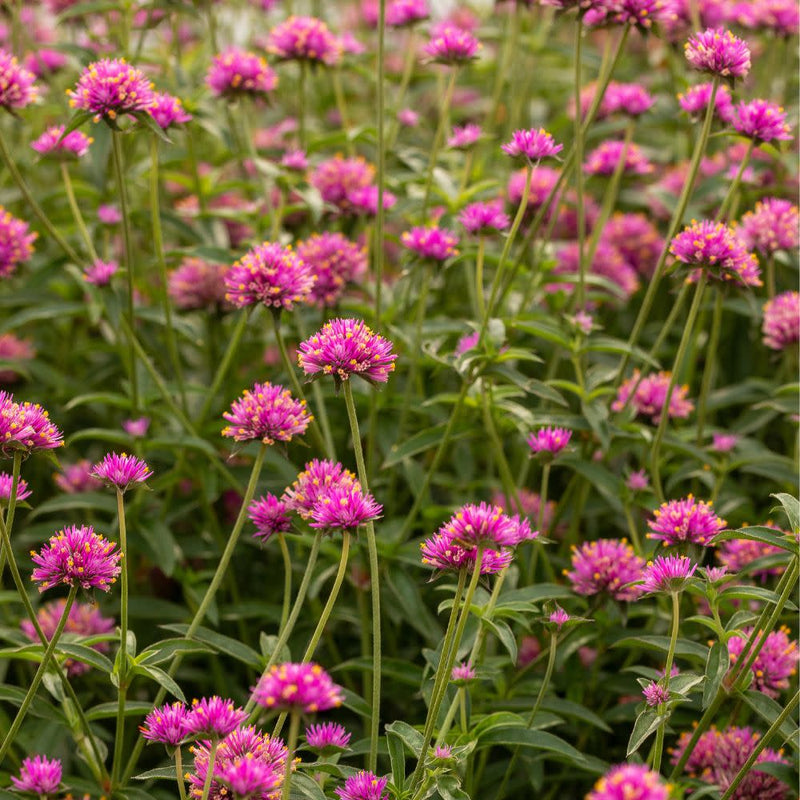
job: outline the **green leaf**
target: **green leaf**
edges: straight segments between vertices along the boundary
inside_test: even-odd
[[[193,634],[192,639],[208,644],[218,652],[229,655],[261,671],[264,665],[263,659],[255,650],[237,640],[204,627],[199,627]],[[188,630],[189,626],[185,624],[172,624],[159,626],[164,629],[185,635]]]
[[[76,660],[89,665],[110,674],[113,668],[112,663],[106,656],[94,649],[85,645],[73,642],[67,642],[62,640],[58,642],[57,651],[67,655]]]
[[[7,318],[0,326],[0,334],[14,330],[31,322],[57,319],[62,320],[69,317],[81,315],[86,313],[86,304],[82,302],[53,302],[45,304],[31,306],[20,311]]]
[[[95,440],[106,441],[126,447],[130,447],[130,436],[122,430],[98,428],[87,428],[77,432],[68,438],[66,447],[70,447],[75,443],[79,441],[89,440],[91,441]]]
[[[629,757],[638,750],[641,746],[658,728],[668,717],[668,715],[660,714],[653,708],[645,708],[637,717],[630,736],[627,747],[627,757]]]
[[[769,495],[779,500],[788,518],[792,531],[796,533],[800,530],[800,502],[797,498],[785,493],[778,493]]]
[[[612,648],[620,647],[625,648],[641,647],[645,649],[658,650],[668,653],[670,640],[668,636],[648,635],[641,635],[633,637],[625,637],[611,644]],[[699,658],[705,662],[707,658],[708,648],[704,646],[686,639],[679,638],[676,643],[675,654],[682,656],[687,656]]]
[[[446,424],[442,424],[422,431],[404,440],[402,444],[392,446],[381,468],[387,469],[412,456],[426,451],[439,444],[443,436]],[[453,441],[463,438],[472,433],[473,428],[464,428],[453,432],[451,437]]]
[[[634,361],[640,361],[649,365],[657,369],[660,366],[658,361],[650,356],[647,352],[637,347],[631,347],[627,341],[604,335],[590,337],[585,349],[591,352],[604,352],[618,354],[626,354],[632,356]]]
[[[110,702],[99,704],[87,710],[85,715],[88,721],[115,718],[118,712],[118,703],[116,700]],[[152,702],[136,701],[127,700],[125,707],[125,716],[144,716],[150,712],[153,708]]]
[[[510,655],[512,663],[516,663],[518,653],[516,639],[509,625],[504,620],[496,620],[483,617],[480,620],[481,624],[489,628],[498,638]]]
[[[760,602],[772,604],[777,604],[780,598],[776,593],[763,587],[757,586],[746,586],[743,585],[727,587],[720,593],[720,597],[724,599],[737,599],[754,600]],[[786,601],[786,606],[787,610],[796,611],[797,607],[790,601]]]
[[[131,672],[135,674],[141,674],[149,677],[164,688],[168,692],[182,702],[187,703],[186,699],[182,691],[176,682],[163,670],[158,667],[140,664],[137,664],[131,668]]]
[[[782,713],[784,709],[777,701],[758,691],[749,690],[741,693],[742,697],[749,706],[770,726],[774,723],[778,716]],[[792,719],[786,719],[779,729],[780,737],[785,740],[789,740],[796,747],[796,742],[793,738],[794,725]]]
[[[28,519],[33,519],[44,514],[56,513],[61,514],[67,511],[78,510],[89,510],[111,515],[116,512],[116,499],[111,495],[98,492],[82,492],[84,493],[58,495],[47,500],[36,506],[30,514]]]
[[[154,665],[170,659],[177,653],[205,654],[215,652],[212,648],[201,643],[181,638],[169,638],[155,643],[144,649],[136,658],[136,662]]]
[[[609,733],[612,733],[612,728],[597,714],[579,703],[553,696],[544,699],[541,705],[542,710],[549,711],[564,717],[573,718]]]
[[[519,746],[549,752],[574,765],[579,766],[585,765],[584,756],[570,744],[559,737],[544,731],[527,729],[521,722],[519,726],[502,726],[492,727],[480,736],[478,743],[478,749],[492,745],[504,745],[510,747]]]
[[[299,772],[292,776],[290,795],[295,800],[327,800],[326,796],[316,781],[308,775]]]
[[[149,547],[153,562],[168,577],[172,576],[177,562],[178,548],[170,528],[160,519],[150,517],[143,520],[137,530],[147,543]]]
[[[401,742],[416,759],[419,759],[423,744],[423,735],[410,725],[402,721],[396,721],[384,727],[390,738],[394,738]],[[402,780],[397,785],[402,785]]]
[[[727,646],[724,642],[718,641],[710,648],[706,664],[702,703],[702,710],[708,708],[716,696],[730,665],[729,655]]]
[[[173,763],[167,766],[152,769],[131,777],[135,780],[139,780],[143,781],[148,780],[167,780],[176,781],[176,765]]]
[[[132,114],[142,126],[149,130],[152,133],[161,141],[167,144],[172,144],[172,140],[170,140],[166,133],[150,114],[146,111],[139,111]]]
[[[741,539],[753,540],[775,546],[794,554],[798,553],[798,544],[779,531],[765,526],[750,526],[745,528],[725,530],[715,536],[712,544],[716,544],[722,541]]]

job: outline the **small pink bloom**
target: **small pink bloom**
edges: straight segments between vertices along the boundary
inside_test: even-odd
[[[116,487],[119,491],[123,492],[130,488],[133,484],[142,483],[152,476],[152,472],[144,461],[133,455],[110,453],[100,462],[95,464],[91,474],[96,478],[103,481],[108,485]]]

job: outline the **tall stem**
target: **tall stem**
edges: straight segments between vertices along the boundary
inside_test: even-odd
[[[669,687],[676,645],[678,636],[680,615],[680,594],[672,591],[672,627],[665,669],[664,686],[664,691],[666,698],[665,704],[669,704]],[[659,726],[656,735],[655,747],[653,761],[653,772],[660,773],[664,738],[667,720],[665,719]]]
[[[373,248],[375,283],[374,312],[376,328],[381,329],[383,266],[384,262],[384,228],[385,214],[384,203],[386,160],[385,103],[385,65],[384,61],[385,45],[385,22],[386,0],[379,0],[378,10],[377,76],[376,99],[377,159],[377,173],[376,177],[378,189],[374,244]]]
[[[373,520],[368,520],[365,525],[369,560],[372,621],[372,688],[370,730],[370,748],[368,762],[368,770],[374,771],[377,763],[381,683],[381,653],[380,580],[377,550]],[[356,460],[358,476],[365,494],[369,492],[368,477],[362,449],[360,433],[350,381],[346,380],[342,383]]]
[[[298,737],[301,715],[297,710],[291,713],[289,732],[287,742],[287,753],[285,770],[281,796],[282,800],[289,800],[290,796],[290,786],[293,767],[293,761]]]
[[[584,256],[584,250],[586,227],[584,200],[583,149],[583,133],[581,103],[583,14],[579,11],[575,29],[574,58],[574,86],[575,108],[574,131],[575,160],[574,164],[576,183],[576,187],[578,258],[578,269],[579,277],[576,294],[576,307],[582,310],[585,300],[586,263]]]
[[[307,64],[305,60],[301,60],[298,65],[299,69],[298,100],[298,112],[299,126],[298,131],[300,148],[305,152],[307,148],[306,119],[306,92]]]
[[[219,744],[219,739],[215,738],[211,743],[207,768],[207,772],[202,791],[201,800],[208,800],[211,784],[213,780],[213,776],[217,751]]]
[[[289,616],[291,601],[292,579],[292,567],[291,558],[285,536],[282,532],[278,532],[277,537],[282,556],[284,569],[284,586],[280,624],[281,632],[285,627]]]
[[[699,447],[702,443],[707,412],[707,403],[713,380],[717,349],[719,344],[723,306],[723,287],[718,287],[716,293],[712,321],[711,331],[706,349],[706,357],[697,409],[696,443]]]
[[[476,259],[475,278],[475,291],[474,289],[476,307],[477,319],[482,321],[486,314],[486,303],[484,293],[484,268],[485,246],[485,237],[480,234],[478,242],[478,247]]]
[[[179,792],[180,800],[187,800],[185,784],[183,774],[182,753],[181,748],[179,745],[175,750],[176,778]]]
[[[62,161],[60,165],[61,174],[68,202],[75,222],[82,237],[88,253],[93,262],[98,260],[98,256],[90,235],[82,215],[75,196],[74,190],[66,162]]]
[[[425,189],[422,210],[422,217],[424,223],[429,205],[433,180],[433,175],[441,146],[443,142],[448,113],[455,87],[458,69],[453,66],[450,76],[440,107],[438,123],[431,149],[430,157],[426,176]]]

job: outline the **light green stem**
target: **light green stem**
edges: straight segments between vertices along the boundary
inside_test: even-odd
[[[428,167],[426,175],[424,196],[421,215],[423,223],[428,210],[433,182],[433,175],[444,138],[445,129],[449,113],[448,113],[455,87],[458,69],[453,66],[450,76],[441,104],[439,112],[439,119],[431,149]]]
[[[281,796],[283,800],[289,800],[290,796],[290,786],[293,769],[293,763],[297,742],[301,715],[296,710],[291,713],[289,732],[287,742],[287,753],[285,770]]]
[[[575,169],[576,187],[578,263],[578,283],[575,295],[577,309],[583,309],[585,301],[586,263],[584,250],[585,246],[586,226],[584,200],[584,181],[583,166],[584,148],[581,103],[582,61],[583,12],[579,11],[575,32],[574,94],[575,100],[574,135],[575,158],[574,169]]]
[[[176,777],[180,799],[181,800],[187,800],[184,777],[183,776],[182,751],[179,745],[175,750]]]
[[[664,686],[664,692],[667,698],[665,705],[669,705],[669,688],[673,663],[679,628],[680,616],[680,592],[672,592],[672,627],[665,669]],[[659,726],[657,730],[653,760],[653,772],[660,773],[663,750],[663,744],[667,721],[666,718]]]
[[[699,447],[702,443],[707,412],[707,403],[713,380],[717,349],[719,345],[724,296],[722,287],[717,287],[714,305],[711,330],[706,351],[706,357],[697,409],[696,443]]]
[[[376,179],[378,188],[374,243],[373,248],[375,282],[374,313],[376,328],[381,329],[382,303],[382,290],[384,259],[384,231],[385,215],[384,202],[386,167],[386,153],[387,147],[385,125],[385,22],[386,0],[379,0],[378,10],[377,75],[376,101],[377,159]]]
[[[477,320],[483,320],[486,315],[486,305],[484,293],[484,269],[485,247],[485,239],[483,235],[479,235],[478,246],[476,259],[475,280],[475,293]]]
[[[70,208],[75,222],[82,237],[88,253],[93,262],[98,260],[98,256],[82,215],[75,196],[74,190],[66,162],[61,162],[60,167],[62,179]]]
[[[284,595],[282,601],[282,607],[279,631],[285,628],[290,610],[292,587],[292,567],[291,558],[285,536],[282,532],[278,532],[277,537],[282,556],[284,569]]]
[[[335,67],[331,69],[331,76],[337,110],[340,118],[340,126],[346,137],[346,147],[349,157],[355,156],[355,151],[354,144],[349,135],[350,124],[347,110],[346,99],[342,83],[342,73],[340,68]]]
[[[215,765],[217,750],[219,746],[219,739],[215,738],[211,744],[207,769],[207,773],[202,792],[201,800],[208,800],[211,785],[213,778],[214,769]]]
[[[305,152],[307,148],[306,117],[306,93],[307,65],[305,60],[301,60],[298,65],[299,69],[298,98],[298,131],[300,148]]]

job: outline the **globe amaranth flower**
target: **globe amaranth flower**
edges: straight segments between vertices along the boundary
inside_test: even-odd
[[[257,528],[253,536],[265,543],[274,533],[283,533],[291,530],[291,523],[286,502],[278,498],[273,494],[269,493],[252,502],[248,508],[248,516]]]
[[[259,681],[258,685],[253,689],[253,698],[256,703],[271,710],[311,713],[328,710],[339,706],[345,701],[341,687],[334,683],[328,674],[320,665],[313,663],[297,663],[287,662],[272,667]]]
[[[512,157],[523,157],[530,163],[537,162],[544,158],[554,157],[563,149],[563,145],[556,143],[551,135],[542,128],[537,129],[517,130],[513,132],[511,141],[500,146],[504,153]]]
[[[584,170],[587,174],[608,176],[613,175],[624,155],[623,175],[643,175],[651,173],[654,168],[644,155],[638,145],[617,140],[607,140],[589,153],[584,164]]]
[[[83,459],[76,463],[61,465],[62,472],[54,475],[54,481],[60,490],[68,494],[72,494],[96,490],[102,487],[102,482],[91,475],[92,465],[88,459]]]
[[[188,733],[186,725],[186,720],[189,712],[183,702],[178,701],[155,708],[146,716],[143,725],[139,726],[142,737],[150,742],[158,742],[170,747],[176,747],[185,739]]]
[[[223,418],[231,424],[223,428],[222,435],[233,439],[238,442],[256,439],[265,444],[273,444],[277,441],[288,442],[295,436],[303,434],[313,419],[312,415],[306,410],[306,402],[297,400],[282,385],[266,383],[257,383],[232,404],[230,412],[223,413]]]
[[[614,286],[617,291],[602,287],[604,294],[610,299],[620,296],[626,299],[631,297],[640,287],[640,282],[635,269],[617,247],[605,238],[600,238],[591,262],[588,266],[590,274],[604,278]],[[553,274],[577,275],[579,271],[579,246],[577,242],[572,242],[557,251],[557,265],[553,270]],[[561,283],[547,286],[548,290],[572,290],[572,284]]]
[[[405,127],[413,128],[418,126],[420,117],[418,113],[412,109],[406,108],[397,112],[396,118],[399,124]]]
[[[385,13],[386,25],[390,27],[409,27],[428,18],[430,15],[426,0],[392,0],[386,7]]]
[[[763,308],[764,314],[762,325],[763,342],[768,347],[775,350],[782,350],[797,342],[800,338],[800,294],[796,291],[788,291],[777,295],[766,303]]]
[[[83,276],[85,281],[90,284],[99,287],[103,287],[109,285],[114,274],[116,274],[119,268],[118,263],[114,260],[104,261],[98,258],[89,265],[85,266],[83,270]]]
[[[694,573],[697,567],[688,557],[675,555],[666,557],[658,556],[652,561],[648,562],[644,569],[640,588],[643,594],[663,592],[673,593],[679,591]]]
[[[420,546],[422,563],[441,571],[458,571],[463,568],[469,573],[473,573],[477,563],[478,547],[466,547],[456,541],[451,533],[440,531],[422,542]],[[498,550],[488,549],[483,551],[480,564],[480,575],[497,574],[510,565],[513,560],[513,550],[508,547],[502,547]]]
[[[67,526],[53,535],[38,553],[31,551],[31,558],[36,565],[30,579],[39,584],[39,592],[59,585],[80,586],[85,589],[99,588],[107,593],[121,571],[119,564],[123,554],[116,550],[116,545],[95,532],[91,526]]]
[[[497,548],[506,546],[512,547],[524,541],[536,538],[539,532],[532,532],[528,520],[506,515],[500,507],[483,502],[479,504],[465,504],[440,528],[439,533],[450,537],[453,543],[464,548],[482,547]]]
[[[742,22],[745,26],[772,32],[779,36],[788,37],[796,34],[800,23],[800,9],[793,0],[763,0],[760,2],[744,10],[750,11],[750,16]]]
[[[685,45],[685,57],[692,68],[704,72],[729,79],[742,78],[748,74],[751,65],[749,48],[743,40],[736,37],[731,31],[720,28],[709,28],[704,31],[691,35]]]
[[[290,149],[285,152],[281,158],[280,165],[290,172],[303,173],[308,167],[308,159],[306,153],[300,149]]]
[[[276,764],[269,764],[251,757],[246,756],[234,758],[214,772],[218,780],[229,791],[233,798],[277,797],[277,791],[282,785],[284,774]]]
[[[712,442],[711,449],[717,453],[724,454],[731,452],[738,444],[740,437],[735,434],[715,433],[712,434]]]
[[[23,362],[33,360],[36,356],[37,352],[30,340],[20,338],[12,333],[0,334],[0,361],[10,361]],[[22,372],[13,366],[5,369],[0,369],[0,384],[9,384],[17,382],[22,376]]]
[[[330,66],[336,65],[342,58],[342,44],[331,32],[322,20],[312,17],[301,17],[291,16],[284,22],[276,26],[270,31],[267,51],[282,60],[295,60]]]
[[[429,61],[442,64],[455,66],[467,63],[477,58],[481,45],[477,38],[467,31],[452,24],[445,24],[437,29],[423,48],[423,52]]]
[[[0,205],[0,278],[8,277],[14,272],[18,264],[26,262],[33,253],[32,245],[38,236],[35,232],[29,233],[28,223],[15,217]]]
[[[290,247],[285,247],[277,243],[264,242],[252,249],[230,267],[225,275],[226,299],[239,308],[260,303],[276,311],[284,309],[291,311],[295,304],[302,304],[306,302],[316,280],[309,267]]]
[[[645,699],[646,704],[650,707],[656,707],[665,703],[669,700],[669,692],[658,682],[654,681],[650,681],[643,689],[642,693]]]
[[[320,495],[311,512],[311,520],[310,527],[328,531],[347,529],[355,529],[369,521],[379,518],[383,509],[370,494],[363,494],[360,487],[354,485],[347,487],[332,487]]]
[[[93,477],[103,481],[109,486],[113,486],[123,493],[134,484],[142,483],[152,476],[152,472],[144,461],[133,455],[110,453],[104,457],[102,461],[94,465],[92,472]]]
[[[661,540],[665,546],[687,543],[705,546],[710,544],[715,536],[726,527],[727,522],[716,515],[710,502],[698,501],[691,495],[683,499],[665,502],[653,512],[655,516],[647,522],[651,531],[646,535],[650,539]]]
[[[706,783],[716,785],[720,791],[725,791],[753,752],[760,736],[749,727],[731,727],[722,732],[713,727],[700,736],[684,767],[687,774]],[[765,772],[758,770],[758,764],[769,763],[788,763],[782,754],[765,747],[757,757],[754,766],[746,775],[733,794],[734,800],[789,800],[789,788],[778,779]],[[691,732],[683,732],[674,748],[670,749],[672,763],[677,765],[692,736]]]
[[[156,124],[164,130],[168,129],[173,125],[185,123],[193,119],[192,115],[185,111],[182,102],[178,97],[165,93],[154,92],[154,104],[148,109]]]
[[[545,453],[554,456],[563,451],[568,445],[571,439],[572,431],[563,428],[553,427],[545,427],[531,433],[526,440],[533,454]]]
[[[115,626],[114,619],[102,615],[98,607],[92,603],[75,602],[70,609],[63,632],[77,636],[88,637],[112,633]],[[57,628],[66,604],[66,599],[62,598],[45,604],[37,612],[37,619],[40,627],[47,639],[51,639]],[[68,677],[76,676],[86,673],[91,669],[90,665],[75,659],[68,658],[65,663]],[[25,618],[20,624],[20,628],[27,638],[38,644],[40,640],[33,623]],[[106,653],[109,649],[109,644],[105,642],[98,642],[90,646],[99,653]]]
[[[491,233],[506,230],[510,224],[510,218],[503,210],[503,203],[499,199],[487,202],[477,202],[469,204],[460,212],[458,220],[469,233],[478,235]]]
[[[378,207],[378,200],[379,190],[378,186],[372,184],[367,186],[357,188],[350,190],[347,194],[347,209],[349,213],[358,216],[376,216]],[[386,210],[393,208],[397,200],[396,196],[390,192],[384,189],[383,194],[383,208]]]
[[[253,53],[232,47],[215,56],[206,75],[206,84],[215,96],[231,99],[240,97],[265,98],[277,87],[278,77],[263,57]]]
[[[155,96],[152,84],[140,70],[131,66],[123,59],[103,59],[92,63],[84,69],[74,89],[67,91],[71,108],[93,112],[95,123],[102,118],[107,121],[113,121],[121,114],[129,114],[149,110],[155,102]]]
[[[343,212],[350,210],[350,195],[357,190],[370,187],[375,177],[375,168],[361,157],[344,158],[341,154],[337,155],[320,163],[310,176],[310,182],[319,192],[324,202],[334,206]]]
[[[670,373],[662,371],[654,375],[649,375],[642,378],[638,370],[634,370],[631,378],[625,380],[618,390],[617,397],[610,407],[616,412],[624,411],[629,402],[638,416],[650,416],[653,424],[659,424],[665,403],[667,391],[671,377]],[[670,398],[668,414],[670,418],[686,418],[695,409],[692,401],[687,399],[688,385],[675,385]]]
[[[564,574],[571,583],[573,591],[584,596],[591,596],[604,593],[619,601],[633,601],[641,594],[640,587],[632,584],[639,579],[645,564],[625,539],[599,539],[594,541],[584,543],[579,547],[573,546],[571,560],[573,571],[564,570]]]
[[[786,114],[783,108],[766,100],[756,99],[748,102],[742,101],[735,107],[732,123],[735,130],[741,135],[751,139],[757,143],[791,139],[790,128],[786,121]]]
[[[4,49],[0,49],[0,107],[10,110],[22,109],[39,98],[39,90],[35,83],[35,75],[31,71],[20,65],[17,58]]]
[[[323,754],[330,754],[347,749],[352,735],[340,724],[328,722],[308,726],[305,730],[306,745],[311,749],[319,751]]]
[[[548,621],[556,630],[560,631],[564,624],[566,624],[570,619],[570,615],[562,608],[557,605],[555,610],[549,614]]]
[[[225,275],[229,268],[225,265],[211,263],[197,257],[187,257],[168,275],[168,294],[177,308],[184,310],[209,309],[220,308],[225,302]]]
[[[457,254],[458,237],[452,231],[434,226],[418,226],[404,232],[401,237],[402,244],[421,258],[433,262],[443,262]]]
[[[394,369],[397,356],[392,353],[392,342],[373,332],[362,320],[350,318],[329,320],[317,333],[301,343],[298,348],[298,364],[308,376],[332,375],[337,383],[348,380],[353,374],[372,383],[385,383]]]
[[[763,631],[756,638],[754,647],[758,646],[763,639],[763,644],[750,669],[753,674],[752,688],[774,699],[778,698],[780,692],[789,688],[789,680],[796,672],[799,655],[796,642],[789,638],[789,629],[784,626],[769,633],[764,640]],[[753,632],[753,628],[747,628],[727,641],[731,665],[736,664],[741,656],[748,638]]]
[[[636,471],[632,471],[626,479],[626,484],[627,488],[634,492],[641,491],[646,491],[649,487],[649,480],[645,469],[641,469]]]
[[[655,103],[655,99],[645,87],[638,83],[622,83],[611,81],[608,85],[601,101],[598,117],[608,116],[615,113],[620,113],[632,117],[638,117],[647,112]]]
[[[20,770],[19,777],[10,776],[11,782],[17,791],[35,794],[41,798],[56,794],[59,790],[62,774],[62,765],[60,759],[49,759],[41,754],[24,759]]]
[[[237,728],[248,717],[248,713],[242,708],[237,708],[231,700],[215,695],[209,698],[194,699],[184,721],[187,736],[202,737],[209,737],[213,739],[220,739],[225,737]]]
[[[646,765],[632,764],[620,764],[613,767],[597,781],[592,791],[586,796],[586,800],[668,800],[670,789],[662,780],[659,774],[649,769]]]
[[[39,405],[27,402],[17,403],[12,394],[0,390],[0,453],[8,455],[19,449],[28,452],[46,449],[52,449],[63,446],[63,433],[50,421],[48,412]]]
[[[454,666],[451,671],[451,680],[458,685],[462,685],[475,679],[476,677],[476,673],[470,661],[466,661]]]
[[[672,240],[669,251],[678,261],[702,269],[709,278],[742,284],[746,286],[762,286],[757,259],[748,251],[744,243],[727,224],[704,220],[700,222],[694,221]]]
[[[13,476],[5,472],[0,472],[0,505],[10,502],[13,485]],[[16,496],[16,502],[20,502],[30,497],[32,493],[28,487],[27,481],[19,477],[18,482]]]
[[[379,777],[371,772],[362,770],[346,779],[344,785],[335,789],[336,795],[342,800],[388,800],[389,795],[384,791],[388,780],[388,776]]]
[[[38,138],[31,142],[31,148],[41,155],[57,159],[76,159],[86,155],[94,139],[77,130],[72,131],[64,135],[65,125],[57,125],[48,127]]]
[[[297,513],[304,519],[309,520],[319,499],[334,488],[356,488],[360,490],[361,486],[355,475],[344,467],[340,462],[315,459],[305,464],[304,472],[299,473],[292,486],[286,489],[281,499],[285,502],[287,508]]]
[[[315,278],[308,300],[320,307],[330,307],[336,305],[341,298],[348,283],[353,283],[361,279],[367,271],[367,257],[365,248],[351,241],[338,232],[325,232],[321,234],[314,234],[308,239],[297,244],[297,255]]]
[[[746,246],[750,249],[755,249],[766,255],[782,250],[791,250],[797,247],[800,242],[800,216],[797,206],[787,200],[768,197],[757,202],[755,208],[742,216],[739,233]]]
[[[482,135],[482,130],[480,126],[474,123],[469,123],[462,127],[454,125],[451,135],[446,142],[449,149],[462,150],[467,150],[472,148],[480,139]]]
[[[681,107],[689,116],[695,119],[702,119],[705,115],[710,101],[713,84],[706,82],[691,87],[684,93],[678,94],[678,100]],[[714,112],[717,118],[726,124],[732,123],[734,118],[734,110],[730,90],[725,86],[718,86],[715,98]]]

